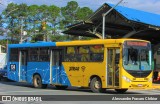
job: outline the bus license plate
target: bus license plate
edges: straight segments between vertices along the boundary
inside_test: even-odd
[[[139,87],[140,87],[144,86],[141,84],[136,85]]]

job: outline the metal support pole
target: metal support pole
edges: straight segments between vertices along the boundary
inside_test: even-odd
[[[21,30],[20,39],[20,43],[22,43],[22,39],[23,31],[23,25],[22,27],[23,23],[23,19],[21,17]]]
[[[103,31],[102,36],[103,34],[102,39],[105,39],[105,17],[103,13],[103,24],[102,33]]]
[[[102,34],[103,35],[102,39],[105,39],[105,19],[106,15],[107,15],[116,7],[124,0],[120,0],[118,3],[105,13],[101,16],[103,16],[103,21]]]

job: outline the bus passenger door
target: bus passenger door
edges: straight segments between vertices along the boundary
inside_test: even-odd
[[[107,86],[110,87],[118,87],[119,85],[119,66],[118,68],[119,64],[120,50],[119,48],[108,48],[107,61]]]
[[[52,70],[51,75],[52,73],[51,77],[52,81],[51,79],[52,82],[50,83],[55,84],[61,84],[61,72],[62,58],[62,50],[52,50]]]
[[[20,61],[20,71],[19,69],[20,75],[20,81],[27,81],[27,51],[23,50],[21,51],[20,52],[20,59],[19,57]]]

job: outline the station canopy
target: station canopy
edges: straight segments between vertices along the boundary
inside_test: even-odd
[[[121,6],[118,6],[112,10],[105,18],[105,37],[110,38],[132,38],[148,40],[152,42],[152,44],[156,44],[160,43],[160,15],[147,12],[129,8]],[[71,35],[82,36],[93,37],[102,38],[102,31],[103,17],[102,15],[112,8],[115,5],[111,4],[105,3],[89,17],[84,21],[68,26],[66,31],[63,32],[63,33]]]

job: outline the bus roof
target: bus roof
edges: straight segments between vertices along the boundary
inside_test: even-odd
[[[8,47],[11,48],[16,48],[14,47],[21,48],[26,47],[30,48],[37,47],[44,47],[49,46],[47,47],[52,46],[56,46],[56,43],[54,42],[45,42],[41,41],[43,42],[29,43],[30,42],[19,44],[9,44]]]
[[[149,42],[149,41],[137,39],[94,39],[90,40],[79,40],[75,41],[63,42],[56,42],[56,46],[61,46],[76,45],[84,45],[88,44],[89,45],[100,44],[115,43],[122,43],[127,40],[131,40],[135,41],[133,40],[137,41],[135,40],[142,41]]]
[[[115,43],[122,43],[127,40],[131,40],[135,41],[133,40],[137,41],[136,40],[140,41],[144,41],[146,40],[132,39],[94,39],[90,40],[77,40],[73,41],[57,42],[42,42],[30,43],[14,44],[9,44],[8,47],[11,48],[29,48],[40,47],[44,47],[59,46],[69,46],[73,45],[71,46],[78,45],[84,45],[88,44],[89,45],[100,44]],[[150,41],[145,41],[148,42]]]

